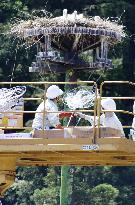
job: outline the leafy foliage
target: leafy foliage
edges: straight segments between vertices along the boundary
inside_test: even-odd
[[[91,194],[91,200],[92,198],[91,203],[93,205],[101,205],[99,204],[106,205],[116,205],[115,200],[116,196],[117,197],[119,193],[119,191],[111,185],[107,184],[101,184],[99,185],[98,185],[92,189]]]

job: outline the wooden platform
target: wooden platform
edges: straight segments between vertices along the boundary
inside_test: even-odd
[[[68,165],[91,166],[102,166],[106,165],[117,166],[135,166],[135,142],[127,139],[121,138],[103,138],[97,139],[97,144],[93,146],[92,139],[41,139],[35,138],[37,139],[16,139],[0,140],[0,165],[1,163],[0,170],[0,193],[3,194],[8,187],[14,182],[16,166],[47,166],[51,165],[55,166]]]
[[[54,139],[41,139],[35,138],[37,139],[16,139],[0,140],[0,161],[1,165],[0,170],[9,170],[10,166],[12,171],[13,166],[11,164],[15,166],[33,166],[38,165],[36,166],[57,165],[84,165],[82,166],[93,165],[95,166],[100,165],[120,165],[124,166],[135,165],[135,142],[124,138],[103,138],[97,139],[97,144],[96,142],[97,147],[89,147],[94,144],[92,143],[92,139],[58,139],[60,138]]]

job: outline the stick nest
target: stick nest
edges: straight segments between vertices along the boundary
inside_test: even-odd
[[[21,21],[17,24],[13,25],[10,32],[11,35],[17,36],[21,38],[25,38],[24,32],[25,33],[27,29],[42,29],[46,28],[65,27],[86,27],[98,29],[104,29],[108,31],[112,31],[117,33],[122,37],[126,36],[125,35],[124,33],[124,29],[123,25],[119,25],[117,22],[113,22],[107,19],[103,19],[98,16],[92,17],[84,17],[83,14],[80,14],[75,16],[74,13],[72,14],[67,14],[67,16],[62,16],[53,18],[41,17],[37,17],[33,20]]]

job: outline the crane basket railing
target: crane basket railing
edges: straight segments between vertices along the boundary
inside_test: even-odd
[[[2,117],[1,116],[0,123],[0,129],[8,130],[13,131],[11,130],[16,130],[18,131],[23,130],[28,131],[32,130],[32,124],[31,122],[30,125],[26,122],[28,117],[29,118],[30,118],[32,123],[35,113],[42,113],[43,115],[43,126],[45,123],[46,118],[45,120],[46,113],[60,113],[64,111],[64,110],[56,112],[47,112],[44,108],[44,112],[39,112],[35,111],[36,107],[35,108],[31,110],[27,110],[27,104],[37,104],[38,101],[38,105],[44,98],[44,107],[45,109],[46,94],[47,88],[52,85],[57,85],[61,87],[64,87],[65,85],[80,86],[94,87],[95,92],[94,107],[93,109],[80,109],[79,112],[92,113],[93,113],[94,117],[95,120],[96,116],[96,112],[97,94],[97,84],[93,81],[79,81],[75,82],[0,82],[0,88],[3,87],[24,86],[26,86],[27,90],[24,96],[23,95],[23,100],[24,104],[20,110],[12,109],[8,111],[2,111],[0,112]],[[39,92],[32,92],[32,95],[29,94],[29,89],[40,90],[40,95],[44,97],[43,98],[39,96]],[[17,123],[7,123],[9,122],[9,118],[12,118],[12,121],[16,118]],[[70,110],[66,111],[67,112],[75,113],[79,111],[77,110]],[[95,132],[95,127],[94,125],[92,135],[94,140]],[[47,131],[43,129],[44,134]],[[74,126],[70,126],[68,127],[72,127]],[[29,116],[31,115],[32,117]]]
[[[79,112],[86,113],[93,113],[94,119],[94,123],[92,136],[93,138],[93,142],[96,142],[96,138],[101,137],[100,132],[100,116],[102,112],[101,107],[101,100],[105,98],[111,98],[115,100],[135,100],[135,96],[129,97],[130,96],[124,97],[104,96],[104,88],[107,84],[111,86],[112,84],[116,85],[120,84],[121,85],[126,84],[131,86],[135,86],[135,83],[130,82],[126,81],[106,81],[102,82],[100,86],[100,90],[98,91],[96,82],[92,81],[78,81],[76,82],[0,82],[0,86],[3,87],[22,86],[26,86],[27,90],[24,96],[23,97],[24,105],[22,105],[22,109],[20,110],[15,110],[15,109],[8,111],[0,111],[1,115],[6,116],[12,117],[16,116],[16,122],[17,121],[18,123],[16,127],[15,123],[14,123],[9,126],[4,116],[4,121],[1,117],[0,129],[9,130],[32,130],[32,126],[26,123],[28,117],[29,118],[30,118],[32,123],[32,121],[35,113],[37,113],[35,105],[33,109],[29,110],[27,110],[27,103],[30,104],[36,104],[42,101],[43,100],[40,96],[38,92],[39,88],[40,89],[40,93],[42,93],[45,103],[46,97],[46,92],[47,88],[51,85],[58,85],[64,87],[62,86],[69,85],[75,85],[79,86],[81,85],[94,86],[95,92],[95,96],[93,109],[80,109]],[[113,112],[134,115],[135,113],[132,112],[127,110],[116,110]],[[43,114],[43,126],[45,122],[46,109],[45,111],[45,108],[43,112],[38,112]],[[32,96],[31,94],[30,96],[29,89],[33,89],[36,90],[37,88],[37,92],[32,92]],[[131,126],[133,125],[124,125],[123,127],[124,129],[133,127]],[[79,111],[77,110],[70,110],[69,108],[68,112],[75,113]],[[97,115],[98,117],[98,125],[96,126],[95,120]],[[43,129],[43,133],[47,131]],[[20,118],[17,118],[18,115],[19,116],[20,114]],[[57,112],[60,113],[64,110]],[[28,90],[28,95],[27,93]],[[19,122],[20,119],[20,123]]]
[[[101,100],[106,98],[110,98],[116,101],[120,100],[122,105],[125,101],[128,101],[135,101],[135,96],[123,96],[125,97],[121,96],[105,96],[105,89],[106,91],[105,87],[108,86],[111,88],[113,86],[118,88],[119,91],[122,85],[122,94],[128,94],[125,92],[127,91],[123,89],[124,86],[128,86],[127,88],[127,90],[129,86],[133,88],[135,87],[135,83],[128,81],[105,81],[101,83],[100,88],[100,94],[98,98],[97,117],[98,115],[98,124],[97,129],[98,129],[97,133],[98,131],[98,135],[100,138],[100,117],[102,112],[101,105]],[[118,113],[126,115],[127,118],[127,115],[134,116],[135,114],[133,111],[126,110],[120,109],[116,109],[118,110],[103,110],[105,111]],[[128,125],[123,125],[123,128],[126,129],[132,128],[132,121],[128,120]],[[132,106],[134,103],[132,102]],[[133,94],[134,95],[134,91]]]

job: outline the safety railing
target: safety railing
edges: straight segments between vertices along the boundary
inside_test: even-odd
[[[24,119],[27,118],[26,115],[28,116],[29,115],[29,119],[30,118],[32,122],[35,113],[39,113],[43,114],[43,127],[44,129],[45,119],[46,121],[45,117],[47,113],[60,113],[64,111],[64,110],[56,112],[46,111],[45,108],[46,94],[47,88],[51,85],[56,85],[63,86],[67,85],[71,86],[72,85],[76,86],[85,85],[90,86],[94,86],[95,92],[95,98],[94,105],[94,109],[88,110],[90,109],[81,109],[79,112],[92,113],[94,114],[94,123],[95,121],[96,116],[97,98],[97,84],[93,81],[78,81],[76,82],[0,82],[0,86],[3,87],[9,87],[25,85],[27,89],[26,93],[23,98],[24,104],[24,109],[20,110],[0,111],[1,115],[4,115],[4,119],[0,119],[1,121],[0,125],[0,129],[9,130],[15,130],[19,131],[20,130],[24,130],[28,131],[32,130],[32,126],[31,125],[27,125],[27,120],[24,124]],[[44,111],[42,112],[38,112],[34,110],[36,110],[36,106],[33,110],[27,110],[27,103],[38,102],[36,101],[41,102],[43,99],[44,101]],[[8,116],[14,118],[14,115],[19,115],[23,116],[20,123],[16,126],[15,127],[15,123],[9,123],[12,125],[8,125]],[[38,91],[33,94],[34,92],[35,91],[29,92],[29,89],[37,90],[41,89],[42,91],[41,95],[43,95],[43,98],[40,97],[36,95],[38,95]],[[96,129],[94,125],[93,127],[93,142],[95,142],[95,129]],[[65,111],[71,113],[75,113],[79,110],[67,110]],[[42,131],[44,132],[47,130],[43,129]],[[31,118],[30,116],[31,114],[32,116]]]
[[[100,118],[101,114],[103,111],[106,112],[104,111],[112,112],[112,111],[116,113],[122,113],[127,115],[131,115],[134,116],[135,114],[135,113],[127,110],[119,110],[121,109],[114,110],[102,110],[101,107],[101,100],[106,98],[110,98],[117,101],[118,100],[133,100],[133,101],[135,100],[135,96],[124,96],[125,97],[119,96],[104,96],[104,94],[105,86],[108,85],[113,86],[111,85],[118,86],[120,90],[120,86],[127,85],[130,86],[135,87],[135,83],[128,81],[105,81],[101,83],[100,88],[100,95],[98,97],[98,105],[97,109],[98,123],[98,135],[100,138]],[[128,128],[132,128],[132,125],[124,125],[123,127],[124,129]],[[134,93],[132,94],[134,95]],[[125,93],[126,95],[126,92]],[[133,106],[133,103],[132,104]],[[131,122],[132,124],[132,121]]]
[[[32,130],[32,128],[31,124],[27,126],[27,119],[25,119],[29,116],[29,119],[33,120],[34,116],[35,113],[39,113],[43,114],[43,126],[45,123],[45,117],[47,113],[55,113],[53,112],[46,112],[45,108],[43,112],[39,112],[35,111],[36,107],[30,110],[27,110],[27,103],[32,104],[32,105],[36,102],[40,102],[44,99],[44,109],[45,107],[46,95],[46,91],[49,86],[54,84],[56,85],[63,86],[67,85],[72,86],[70,85],[78,86],[82,85],[93,86],[95,87],[95,93],[94,108],[90,110],[88,109],[79,109],[79,111],[79,112],[86,113],[93,113],[94,115],[93,137],[93,142],[96,143],[96,139],[101,136],[100,135],[100,118],[101,114],[103,111],[101,108],[101,100],[105,98],[111,98],[115,100],[135,100],[135,96],[127,96],[123,97],[119,96],[104,96],[104,87],[107,85],[120,85],[127,84],[125,85],[135,86],[135,83],[126,81],[105,81],[101,83],[99,91],[98,91],[96,82],[92,81],[79,81],[75,82],[0,82],[0,86],[3,87],[11,87],[20,85],[24,85],[28,88],[27,89],[26,93],[23,98],[24,102],[24,108],[21,110],[0,111],[0,116],[4,116],[9,115],[7,116],[17,115],[21,114],[22,118],[20,118],[21,123],[17,124],[15,127],[15,123],[10,123],[10,125],[8,125],[6,117],[3,119],[0,117],[0,128],[6,130]],[[109,112],[113,111],[117,113],[129,114],[130,115],[135,115],[135,113],[132,112],[127,110],[103,110]],[[78,110],[66,110],[66,112],[72,113],[76,113]],[[132,126],[126,125],[124,125],[123,128],[132,128]],[[39,96],[39,89],[41,92],[42,90],[41,95],[43,95],[43,99]],[[96,122],[96,115],[98,118],[98,123],[96,127],[96,125],[95,120]],[[56,113],[60,113],[64,111],[63,109],[62,111],[54,112]],[[19,121],[17,117],[15,121]],[[47,131],[43,129],[43,132]],[[30,116],[31,114],[32,116],[31,118]],[[32,91],[30,90],[33,89]]]

